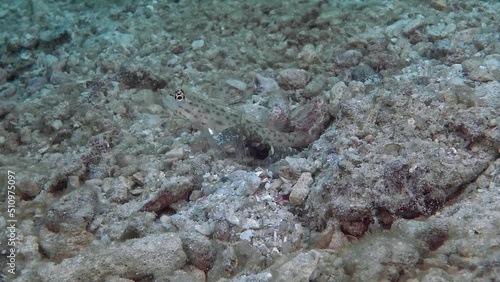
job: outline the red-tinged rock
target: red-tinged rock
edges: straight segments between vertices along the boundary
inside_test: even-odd
[[[194,182],[193,177],[177,176],[175,177],[167,178],[161,185],[157,191],[152,192],[150,198],[143,207],[141,211],[155,212],[163,209],[178,201],[187,199],[194,188]]]

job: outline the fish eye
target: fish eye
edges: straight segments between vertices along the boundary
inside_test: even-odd
[[[183,101],[185,97],[185,94],[183,90],[182,89],[178,89],[171,95],[173,96],[175,100],[179,101]]]

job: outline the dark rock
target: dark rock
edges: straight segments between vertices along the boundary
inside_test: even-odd
[[[373,77],[376,77],[377,75],[373,69],[369,66],[364,64],[358,66],[352,70],[352,80],[363,82],[364,82]]]
[[[446,40],[438,40],[429,51],[428,57],[432,59],[436,59],[438,60],[442,58],[447,56],[451,51],[450,41]]]
[[[123,66],[117,76],[117,80],[123,83],[126,87],[131,88],[146,89],[150,89],[154,91],[163,88],[167,85],[166,81],[158,78],[154,75],[148,71],[142,68],[139,68],[135,70],[131,70],[124,67]]]

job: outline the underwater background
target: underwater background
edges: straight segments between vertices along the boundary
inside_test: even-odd
[[[70,1],[24,0],[0,2],[0,261],[0,281],[289,281],[497,281],[500,276],[500,9],[499,1],[451,0],[399,1],[395,0],[341,1],[314,0],[268,1],[169,0],[137,1]]]

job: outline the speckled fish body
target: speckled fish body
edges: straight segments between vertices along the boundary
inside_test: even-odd
[[[231,110],[194,96],[186,97],[182,91],[182,89],[173,94],[164,98],[164,103],[175,116],[189,120],[195,129],[202,130],[208,130],[210,134],[216,134],[227,128],[241,124],[241,116]]]
[[[307,145],[317,139],[302,132],[283,132],[267,127],[264,125],[253,123],[242,117],[242,115],[235,112],[230,109],[195,96],[186,97],[183,90],[178,90],[171,95],[164,98],[164,104],[174,115],[188,120],[192,123],[193,127],[200,130],[207,130],[211,134],[216,134],[227,128],[234,127],[240,127],[244,133],[253,137],[257,136],[265,142],[273,146],[294,147],[298,147]]]

